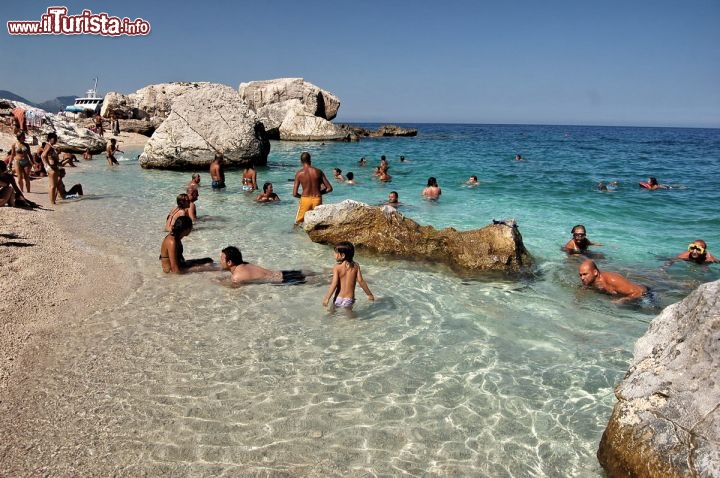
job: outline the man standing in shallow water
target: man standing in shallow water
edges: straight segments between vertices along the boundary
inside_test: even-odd
[[[333,188],[322,170],[315,167],[311,166],[311,155],[307,152],[303,152],[300,157],[302,169],[296,173],[293,188],[293,196],[300,199],[295,221],[296,224],[303,222],[305,213],[322,204],[322,195],[332,192]],[[299,193],[299,187],[302,187],[302,194]]]

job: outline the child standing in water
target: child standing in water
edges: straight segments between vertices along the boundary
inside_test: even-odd
[[[357,282],[372,302],[375,299],[367,284],[363,278],[359,265],[353,261],[355,249],[352,243],[345,241],[337,244],[334,249],[336,264],[333,268],[333,277],[328,291],[323,300],[323,306],[327,306],[332,295],[334,295],[334,303],[335,307],[351,309],[355,301],[355,287]]]

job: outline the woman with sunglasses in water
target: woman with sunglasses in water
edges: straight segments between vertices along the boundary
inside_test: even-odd
[[[697,239],[688,245],[687,251],[680,253],[674,258],[669,260],[666,264],[668,266],[679,260],[681,260],[698,264],[703,264],[720,263],[720,261],[708,252],[706,242],[701,239]]]
[[[587,237],[584,225],[576,225],[571,229],[572,237],[566,244],[564,248],[565,251],[570,254],[584,254],[588,252],[588,246],[602,246],[602,244],[590,241]]]

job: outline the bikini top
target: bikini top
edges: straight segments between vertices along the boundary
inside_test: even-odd
[[[23,153],[27,152],[27,147],[24,145],[22,145],[16,144],[15,148],[15,152],[18,153]]]

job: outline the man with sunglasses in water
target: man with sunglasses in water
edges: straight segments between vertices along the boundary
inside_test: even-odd
[[[583,254],[587,252],[589,246],[602,246],[602,244],[593,242],[588,239],[586,233],[586,228],[582,225],[576,225],[571,229],[572,239],[568,241],[564,248],[567,253],[572,254]]]
[[[666,264],[668,266],[679,260],[696,263],[701,265],[703,264],[720,263],[720,261],[707,251],[707,245],[705,241],[701,239],[697,239],[688,245],[687,251],[680,253],[674,258],[669,260]]]

